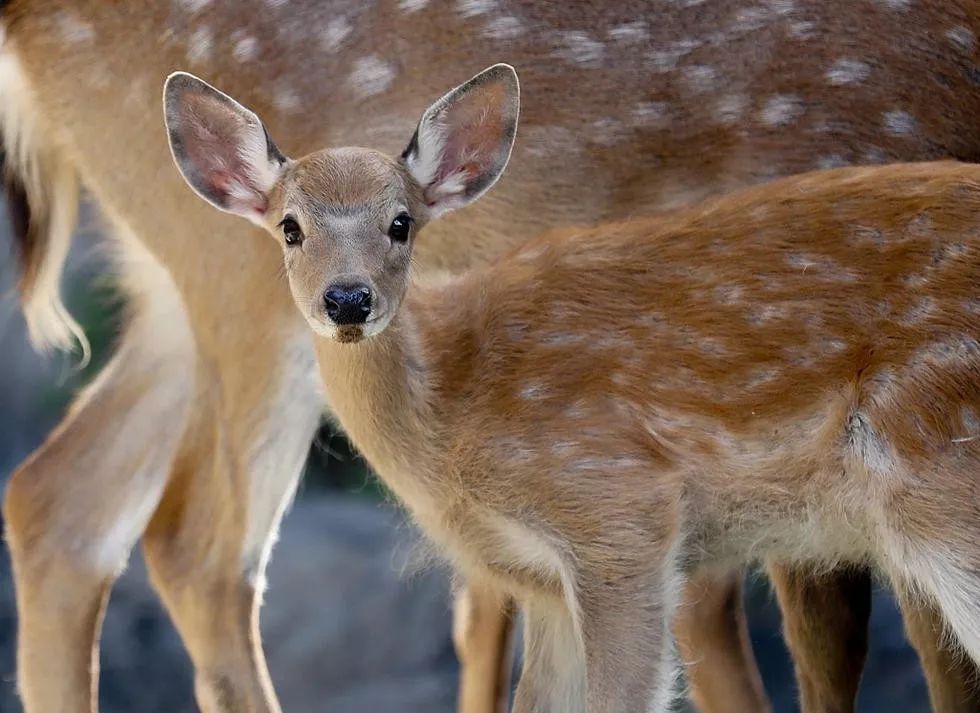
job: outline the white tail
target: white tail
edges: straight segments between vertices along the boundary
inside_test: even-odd
[[[6,146],[28,145],[35,163],[7,159],[22,174],[42,165],[39,187],[27,192],[38,224],[49,213],[68,226],[77,175],[111,224],[127,290],[139,291],[118,357],[41,449],[18,470],[5,493],[5,516],[19,598],[18,683],[27,712],[90,709],[97,670],[90,665],[104,595],[142,530],[153,578],[195,662],[199,703],[207,711],[277,711],[255,625],[256,585],[320,413],[316,396],[297,387],[311,379],[312,342],[284,286],[267,279],[280,268],[278,250],[259,232],[202,204],[173,171],[157,108],[163,79],[180,67],[215,82],[265,119],[286,154],[297,155],[327,145],[360,145],[400,152],[416,118],[447,88],[494,61],[505,60],[520,69],[524,92],[520,137],[507,174],[483,200],[434,223],[414,251],[419,276],[430,278],[485,264],[547,227],[651,213],[746,184],[819,166],[979,155],[980,96],[965,67],[980,28],[961,2],[823,4],[726,0],[708,4],[670,3],[644,14],[605,2],[389,2],[366,6],[293,0],[244,14],[236,3],[45,2],[21,0],[3,5],[3,121]],[[737,572],[692,604],[685,639],[696,644],[693,688],[707,713],[764,709],[766,705],[735,608],[718,606],[737,599]],[[866,624],[860,615],[846,626],[837,606],[819,586],[807,597],[803,576],[786,579],[780,590],[798,594],[785,619],[807,624],[789,639],[818,691],[803,690],[807,710],[827,709],[825,697],[852,702],[863,657],[838,644]],[[466,629],[461,703],[464,713],[481,713],[499,706],[506,680],[486,681],[479,672],[500,672],[502,618],[491,616],[499,597],[473,589],[473,611],[487,613]],[[47,274],[32,324],[50,324],[68,229],[34,242]],[[934,690],[954,690],[974,673],[945,665],[927,624],[918,640]],[[12,132],[10,91],[29,100],[21,129]],[[34,327],[40,341],[65,342],[67,332]],[[849,651],[838,672],[823,651]],[[161,352],[182,369],[158,369]],[[79,549],[70,562],[62,556],[69,541]],[[302,61],[284,47],[303,46]],[[236,239],[232,264],[226,244]]]

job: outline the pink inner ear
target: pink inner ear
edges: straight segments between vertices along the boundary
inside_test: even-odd
[[[439,168],[433,184],[435,194],[430,200],[430,205],[445,197],[447,188],[450,194],[464,193],[470,184],[480,179],[494,164],[501,146],[505,129],[502,115],[496,109],[506,98],[504,87],[492,84],[474,90],[464,98],[447,108],[442,122],[449,128]]]
[[[255,187],[247,184],[242,178],[224,170],[215,169],[207,173],[207,181],[219,192],[225,195],[229,208],[254,212],[261,216],[265,214],[267,209],[267,200]]]

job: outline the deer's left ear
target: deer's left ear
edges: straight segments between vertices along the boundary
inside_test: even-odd
[[[423,115],[412,139],[402,156],[407,169],[423,189],[425,199],[434,217],[473,202],[493,185],[506,167],[514,142],[519,111],[519,85],[515,70],[508,64],[497,64],[487,69],[453,90],[433,104]]]
[[[181,174],[194,191],[217,208],[246,218],[261,225],[268,206],[269,193],[281,176],[287,161],[272,141],[257,115],[230,97],[195,76],[180,71],[168,76],[164,90],[164,111],[171,151]]]

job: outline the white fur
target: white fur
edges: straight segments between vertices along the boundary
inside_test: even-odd
[[[441,122],[438,116],[425,117],[418,128],[417,149],[407,160],[407,166],[411,174],[421,187],[429,187],[437,177],[447,138],[447,129]]]
[[[156,508],[168,478],[173,456],[183,432],[194,390],[195,346],[182,299],[168,271],[126,230],[118,229],[121,240],[115,243],[116,255],[135,317],[128,326],[117,357],[86,390],[78,406],[101,391],[103,383],[113,380],[115,370],[124,369],[135,363],[146,369],[145,387],[133,413],[120,414],[113,440],[100,446],[99,468],[128,472],[125,487],[106,496],[114,500],[114,510],[119,516],[106,519],[107,529],[78,551],[96,570],[110,574],[119,571]],[[145,431],[148,422],[160,425],[151,435]]]
[[[88,360],[89,346],[82,329],[67,312],[61,300],[60,283],[76,219],[79,189],[77,177],[72,167],[51,149],[39,128],[38,111],[18,59],[5,48],[0,51],[0,126],[10,168],[18,174],[24,184],[32,209],[38,213],[49,212],[50,221],[45,242],[46,252],[43,257],[33,290],[26,298],[23,308],[31,340],[38,349],[70,348],[76,340],[81,347],[83,362]]]
[[[912,135],[916,133],[916,120],[910,113],[900,110],[894,110],[885,113],[883,116],[883,122],[885,130],[889,135],[898,137]]]
[[[319,419],[324,410],[324,398],[317,377],[312,337],[302,329],[287,341],[279,365],[276,390],[267,405],[266,416],[251,440],[248,455],[249,489],[246,532],[242,553],[242,571],[251,577],[257,593],[264,589],[264,571],[278,531],[278,525],[292,498]]]
[[[865,62],[858,60],[847,58],[842,58],[834,63],[824,74],[829,84],[836,86],[841,86],[851,84],[861,83],[870,75],[871,67]]]
[[[768,100],[759,115],[763,124],[770,126],[779,126],[788,124],[800,116],[804,109],[802,101],[794,95],[775,95]]]
[[[340,16],[331,20],[326,26],[321,34],[320,46],[327,52],[333,52],[340,48],[353,29],[349,20],[346,17]]]
[[[394,80],[397,73],[394,67],[376,55],[372,55],[357,59],[354,63],[354,68],[348,78],[348,84],[359,99],[367,98],[384,92]]]

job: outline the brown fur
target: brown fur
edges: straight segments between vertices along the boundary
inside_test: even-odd
[[[156,578],[205,688],[219,670],[246,701],[232,710],[276,711],[259,645],[241,650],[225,645],[245,629],[258,641],[255,588],[264,563],[245,541],[269,540],[279,516],[263,519],[255,482],[277,485],[263,497],[287,501],[297,479],[302,450],[274,440],[278,473],[256,472],[246,455],[268,440],[265,423],[287,424],[287,432],[313,432],[318,417],[276,400],[279,379],[307,368],[287,347],[303,328],[283,287],[274,281],[280,257],[261,235],[200,205],[172,172],[156,108],[163,77],[184,66],[225,87],[266,117],[285,150],[297,154],[326,145],[357,143],[399,153],[418,113],[445,88],[490,62],[505,59],[519,67],[526,90],[521,135],[508,175],[485,200],[430,227],[416,252],[418,273],[429,276],[479,265],[548,226],[651,212],[756,181],[809,168],[828,156],[852,163],[980,156],[975,52],[950,45],[943,30],[960,25],[980,33],[974,1],[919,1],[896,13],[883,3],[808,2],[737,31],[738,17],[759,3],[728,0],[687,7],[644,3],[501,3],[505,12],[527,23],[526,34],[475,42],[495,17],[452,12],[436,1],[417,13],[401,13],[392,2],[367,5],[297,0],[260,12],[243,12],[239,3],[212,2],[195,14],[168,3],[13,0],[4,6],[5,51],[17,55],[34,96],[39,140],[80,177],[115,229],[134,316],[116,359],[37,454],[15,472],[4,503],[19,599],[19,687],[27,711],[85,710],[97,681],[91,658],[98,626],[82,612],[99,612],[104,593],[157,505],[147,549]],[[609,44],[600,62],[581,64],[569,59],[560,32],[587,32],[596,40],[637,19],[647,21],[648,36]],[[388,90],[364,99],[347,80],[355,60],[377,53],[400,73]],[[874,69],[866,83],[828,88],[822,78],[828,67],[856,48]],[[795,121],[769,127],[757,120],[770,96],[799,95],[806,109]],[[325,24],[345,13],[353,30],[334,53],[314,48]],[[917,133],[895,137],[882,132],[882,113],[905,109],[917,116]],[[147,281],[126,252],[134,239],[146,247],[147,258],[174,281]],[[764,707],[760,689],[715,699],[710,712]],[[699,94],[681,79],[696,65],[714,65],[722,80]],[[706,39],[667,70],[657,58],[676,41]],[[212,52],[187,66],[190,38],[200,29],[211,29]],[[734,93],[747,99],[740,120],[719,123],[716,106]],[[74,18],[90,23],[91,40],[67,41],[62,29]],[[637,106],[664,102],[664,117],[631,124]],[[293,111],[276,109],[275,93],[291,89],[301,102]],[[236,42],[253,37],[255,54],[245,62],[235,57]],[[191,342],[173,353],[172,334],[187,329]],[[700,653],[706,670],[726,636]],[[230,613],[203,628],[197,624],[217,608]],[[70,563],[62,555],[66,540],[80,547]],[[151,309],[161,303],[182,305],[162,317]],[[742,672],[724,673],[724,656],[714,677],[736,680]],[[159,370],[160,354],[181,368]],[[237,239],[232,257],[225,244],[229,235]]]
[[[672,616],[676,581],[706,568],[768,557],[823,567],[847,563],[879,565],[900,588],[917,589],[940,605],[974,662],[980,657],[980,622],[975,615],[978,529],[976,519],[980,398],[977,287],[980,270],[980,168],[955,164],[923,164],[811,174],[746,191],[659,219],[560,231],[533,241],[499,263],[439,289],[415,289],[385,332],[351,346],[321,339],[317,345],[329,399],[357,445],[431,535],[471,578],[488,579],[529,606],[563,610],[582,639],[587,711],[645,711],[661,694],[665,620]],[[532,660],[519,689],[517,711],[559,710],[575,680],[566,687],[535,675]],[[523,545],[505,536],[507,526],[529,539]],[[575,652],[552,652],[575,669]]]

